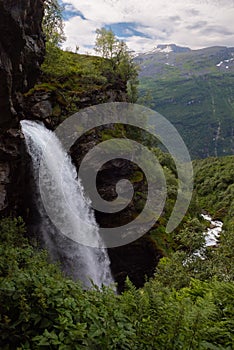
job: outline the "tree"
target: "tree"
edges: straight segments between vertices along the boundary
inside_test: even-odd
[[[62,51],[59,47],[65,40],[64,29],[63,31],[64,25],[62,15],[63,8],[58,2],[58,0],[45,0],[44,5],[44,15],[42,23],[42,27],[46,37],[46,53],[45,60],[42,66],[43,71],[47,71],[46,72],[55,70],[61,60],[62,55]]]
[[[45,0],[44,5],[44,16],[42,24],[44,33],[45,33],[47,43],[50,43],[56,46],[59,46],[65,39],[64,31],[64,27],[62,15],[63,8],[58,2],[58,0]]]
[[[102,28],[96,30],[96,35],[97,33],[95,44],[95,51],[99,54],[104,58],[108,58],[111,59],[117,54],[116,49],[117,51],[118,41],[114,34],[112,30],[108,30],[104,28]]]
[[[109,60],[112,73],[114,73],[116,80],[120,80],[124,82],[127,86],[127,90],[130,102],[136,102],[137,98],[138,72],[138,68],[134,61],[133,62],[133,57],[124,41],[118,39],[115,35],[112,30],[108,30],[104,28],[96,30],[97,37],[95,43],[95,51],[104,58]]]

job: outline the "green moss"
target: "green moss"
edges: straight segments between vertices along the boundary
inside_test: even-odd
[[[130,181],[134,183],[135,183],[143,181],[144,177],[143,173],[141,171],[137,171],[131,176]]]
[[[125,125],[119,124],[113,124],[115,125],[110,125],[110,127],[109,128],[102,131],[101,134],[102,141],[111,140],[109,139],[118,138],[123,138],[125,136],[126,132],[124,126]]]
[[[43,91],[45,92],[49,92],[56,91],[58,89],[59,85],[53,82],[45,82],[43,83],[37,84],[31,89],[26,93],[23,95],[26,97],[32,96],[35,92]]]
[[[106,141],[112,139],[113,138],[112,133],[111,133],[107,131],[103,131],[101,134],[102,141]]]

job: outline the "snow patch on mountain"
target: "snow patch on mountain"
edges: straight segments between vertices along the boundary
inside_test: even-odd
[[[143,55],[162,53],[167,55],[171,53],[178,53],[191,51],[191,49],[187,47],[182,47],[178,46],[175,44],[159,44],[151,50],[144,53]]]
[[[232,59],[227,59],[223,61],[221,61],[217,64],[216,65],[217,67],[221,67],[224,63],[227,69],[230,67],[225,64],[228,63],[229,63],[234,61],[234,58],[230,58]]]

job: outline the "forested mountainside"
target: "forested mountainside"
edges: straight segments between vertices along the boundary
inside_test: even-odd
[[[234,151],[233,145],[234,139],[234,105],[233,99],[234,93],[233,89],[234,69],[234,48],[220,47],[213,47],[197,50],[176,50],[174,46],[167,48],[159,48],[151,52],[139,55],[134,59],[139,65],[141,70],[139,77],[140,84],[139,89],[140,98],[139,101],[149,106],[163,115],[176,127],[182,136],[188,148],[193,159],[214,156],[232,155]]]
[[[52,130],[68,116],[83,107],[110,101],[127,101],[133,97],[129,96],[126,78],[118,71],[114,71],[111,60],[61,51],[57,46],[51,53],[55,56],[46,57],[40,75],[39,66],[43,60],[45,50],[41,25],[43,13],[42,1],[31,1],[9,2],[0,0],[0,27],[4,22],[5,30],[0,33],[1,61],[0,74],[4,79],[0,95],[3,108],[1,116],[0,169],[1,219],[0,228],[0,348],[4,350],[27,349],[107,349],[160,349],[205,349],[232,349],[234,341],[233,322],[234,269],[233,188],[233,156],[194,161],[194,192],[189,209],[180,225],[171,233],[166,232],[166,226],[176,200],[178,188],[178,176],[174,160],[156,146],[158,142],[136,128],[129,128],[120,124],[88,131],[71,148],[69,152],[77,169],[83,156],[96,144],[114,137],[135,138],[147,144],[160,163],[167,186],[167,198],[161,217],[147,234],[131,244],[109,250],[112,272],[118,287],[109,287],[85,289],[78,280],[73,280],[64,272],[62,259],[56,263],[52,263],[52,258],[42,244],[42,240],[34,229],[39,218],[36,210],[31,162],[24,145],[24,138],[19,125],[21,119],[31,119],[42,122]],[[145,175],[137,165],[123,159],[115,159],[101,167],[97,180],[97,189],[106,200],[113,200],[116,196],[116,183],[125,177],[132,183],[134,190],[133,200],[121,215],[111,216],[95,211],[96,219],[100,226],[110,227],[122,224],[138,215],[144,207],[147,197],[147,185]],[[211,224],[202,218],[201,213],[206,213],[223,222],[222,232],[215,246],[206,246],[205,233]],[[12,31],[12,22],[19,45],[20,56],[5,39]]]

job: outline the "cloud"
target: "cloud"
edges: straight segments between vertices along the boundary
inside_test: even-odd
[[[200,12],[197,10],[193,8],[194,9],[189,9],[186,11],[189,17],[190,16],[199,16]]]
[[[179,16],[171,16],[170,15],[169,20],[175,22],[180,22],[181,21],[181,17]]]
[[[66,0],[67,11],[71,14],[67,18],[65,24],[65,32],[67,39],[65,46],[73,48],[78,44],[80,47],[80,52],[85,52],[92,47],[95,41],[95,30],[104,26],[113,30],[118,37],[124,39],[127,43],[130,49],[137,51],[144,51],[152,48],[161,43],[175,43],[179,45],[188,46],[194,49],[214,45],[221,45],[232,46],[234,41],[234,0],[177,0],[173,1],[157,0],[146,0],[142,1],[130,0]]]
[[[207,25],[207,21],[199,21],[197,22],[193,23],[195,24],[189,25],[185,28],[187,29],[192,30],[195,30],[203,28]]]
[[[202,30],[202,34],[203,33],[207,35],[214,34],[221,34],[223,36],[232,36],[233,34],[233,32],[232,32],[226,28],[222,26],[208,26]]]
[[[81,53],[93,53],[91,47],[95,41],[96,33],[95,33],[97,26],[98,28],[98,23],[94,21],[82,20],[79,16],[75,16],[70,19],[70,20],[66,22],[65,32],[67,39],[63,46],[67,49],[74,50],[78,45]]]

